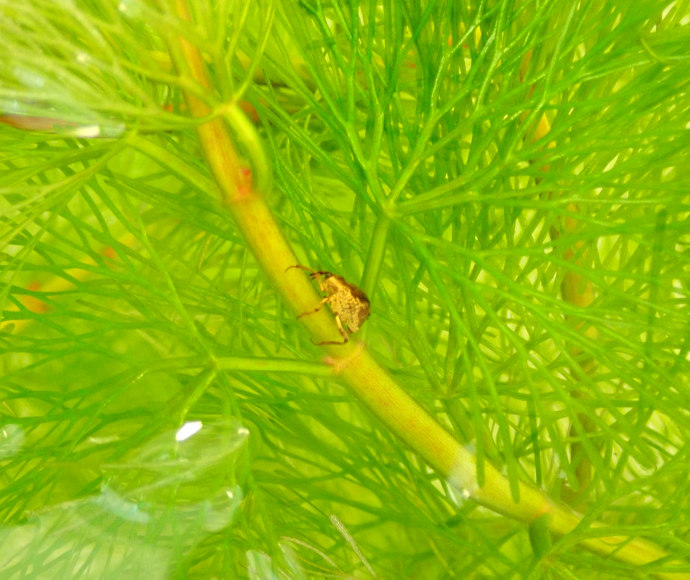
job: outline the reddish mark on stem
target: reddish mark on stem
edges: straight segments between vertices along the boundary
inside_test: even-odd
[[[247,101],[240,101],[238,104],[240,108],[250,119],[253,123],[257,123],[259,120],[259,116],[257,110]]]
[[[251,193],[253,185],[253,178],[252,173],[250,168],[246,167],[241,167],[239,171],[238,181],[237,186],[237,197],[242,198],[247,196]]]
[[[47,312],[49,308],[48,304],[36,297],[31,295],[25,295],[22,301],[27,309],[36,313],[43,313]],[[33,281],[26,286],[27,290],[32,291],[38,291],[42,285],[40,281]]]
[[[106,257],[106,258],[113,259],[117,258],[117,255],[115,251],[111,246],[106,246],[102,251],[102,255]]]

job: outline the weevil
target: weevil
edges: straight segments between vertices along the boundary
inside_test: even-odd
[[[325,296],[314,310],[302,313],[298,318],[318,312],[324,304],[328,304],[334,316],[339,332],[343,338],[343,342],[333,341],[325,341],[315,344],[320,345],[345,345],[349,340],[349,335],[358,331],[361,326],[370,315],[370,303],[368,297],[361,289],[345,280],[342,276],[325,271],[316,271],[298,264],[287,268],[299,268],[310,272],[309,277],[317,281],[320,290]]]

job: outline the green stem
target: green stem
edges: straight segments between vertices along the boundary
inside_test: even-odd
[[[380,275],[381,268],[385,257],[386,242],[388,238],[391,222],[390,216],[382,212],[377,221],[368,254],[368,259],[365,268],[362,284],[362,288],[369,298],[373,298],[375,293],[376,282]]]
[[[374,359],[364,344],[351,341],[345,345],[327,345],[323,347],[334,369],[357,397],[374,415],[463,495],[499,513],[529,523],[547,514],[549,531],[561,535],[569,534],[581,524],[582,516],[553,502],[546,494],[524,483],[519,483],[519,502],[512,501],[510,482],[494,467],[485,463],[484,485],[478,486],[475,455],[463,446],[407,394]],[[299,313],[311,310],[320,299],[304,272],[298,269],[286,270],[297,263],[297,259],[260,191],[252,186],[248,168],[243,166],[230,133],[222,118],[214,115],[210,107],[193,94],[187,92],[186,101],[193,116],[202,118],[197,131],[206,159],[219,188],[223,204],[228,208],[258,262],[292,312]],[[643,565],[668,556],[663,549],[643,539],[618,536],[606,537],[583,539],[580,543],[592,551],[635,565]],[[171,51],[181,74],[191,74],[198,84],[213,93],[201,53],[184,38],[171,39]],[[322,308],[318,313],[298,319],[316,341],[337,340],[339,335],[332,316]],[[178,14],[183,18],[190,19],[186,0],[175,0]],[[659,575],[675,578],[690,578],[689,574]],[[380,235],[387,233],[387,227],[381,225]],[[372,265],[369,271],[376,272],[378,266]],[[604,527],[594,523],[595,529]]]

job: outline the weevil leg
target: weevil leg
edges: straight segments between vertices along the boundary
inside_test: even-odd
[[[325,345],[343,345],[349,342],[349,336],[347,332],[343,326],[340,320],[339,316],[336,315],[335,318],[336,324],[340,333],[343,337],[344,340],[342,342],[338,341],[324,341],[316,343],[312,340],[313,344],[318,346]]]
[[[313,314],[319,311],[323,306],[329,299],[329,297],[324,297],[319,303],[319,304],[314,310],[305,312],[297,316],[298,319],[305,316]]]
[[[341,322],[340,317],[336,315],[335,319],[338,329],[344,340],[342,344],[348,343],[349,339],[349,335],[345,328],[343,326]]]

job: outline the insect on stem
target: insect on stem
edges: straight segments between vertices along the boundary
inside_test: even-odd
[[[341,276],[325,271],[317,271],[305,266],[298,264],[285,269],[298,268],[310,272],[309,277],[318,282],[320,292],[325,295],[314,310],[302,313],[298,318],[318,312],[324,304],[328,304],[334,316],[339,332],[343,338],[343,342],[335,341],[325,341],[313,344],[320,345],[345,345],[349,340],[349,335],[357,332],[370,313],[370,302],[365,293],[355,285],[348,282]]]

